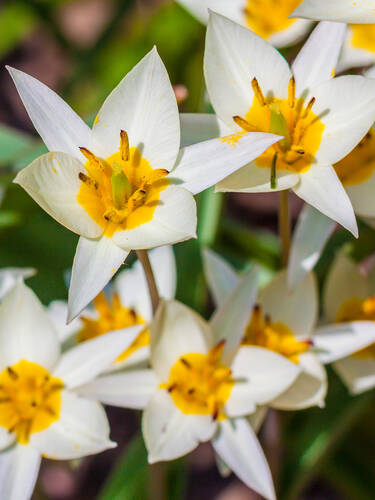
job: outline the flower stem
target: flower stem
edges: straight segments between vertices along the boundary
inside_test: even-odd
[[[291,225],[289,207],[289,194],[288,190],[284,190],[280,192],[279,222],[279,232],[281,240],[281,257],[282,267],[287,267],[289,258],[290,247],[291,237]]]
[[[160,462],[150,465],[150,477],[149,498],[153,500],[166,500],[166,470],[164,462]],[[155,278],[148,255],[147,250],[136,250],[137,256],[143,267],[145,273],[152,305],[153,313],[154,315],[160,300]]]

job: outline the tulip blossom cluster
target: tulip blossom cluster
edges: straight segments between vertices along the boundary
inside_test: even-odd
[[[374,264],[356,262],[345,246],[334,256],[321,293],[323,314],[320,318],[319,288],[314,268],[337,223],[358,238],[357,216],[370,226],[375,223],[375,69],[360,75],[335,76],[338,71],[375,63],[375,1],[267,0],[178,1],[207,27],[203,71],[212,114],[179,114],[176,98],[167,71],[155,47],[146,54],[107,97],[90,128],[55,92],[33,77],[17,69],[7,67],[30,118],[49,151],[18,172],[14,180],[54,220],[80,237],[73,262],[67,302],[56,300],[45,307],[24,281],[37,271],[27,268],[0,270],[0,500],[30,500],[42,459],[73,460],[114,448],[104,404],[142,411],[142,431],[150,464],[177,459],[193,451],[200,443],[211,442],[221,472],[233,471],[244,484],[268,500],[276,499],[273,477],[257,433],[269,410],[300,411],[317,405],[323,412],[329,383],[326,367],[330,363],[353,396],[375,388],[375,297]],[[194,196],[213,186],[221,193],[279,193],[285,205],[290,190],[306,203],[297,222],[289,253],[288,231],[280,231],[287,264],[265,280],[256,264],[242,274],[217,252],[204,248],[201,253],[205,279],[215,308],[209,320],[178,300],[178,274],[173,245],[197,237],[197,208]],[[311,31],[313,20],[320,20],[290,66],[278,49],[298,42]],[[120,271],[132,250],[139,260]]]

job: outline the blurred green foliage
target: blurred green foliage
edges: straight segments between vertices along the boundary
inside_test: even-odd
[[[60,9],[70,2],[51,0],[15,1],[0,8],[0,57],[10,59],[27,44],[27,37],[41,30],[53,38],[69,62],[69,68],[58,90],[78,112],[91,121],[106,96],[125,74],[153,45],[157,46],[170,74],[172,83],[185,85],[189,92],[188,98],[181,106],[181,110],[190,112],[209,111],[205,98],[202,66],[204,42],[204,28],[177,4],[172,2],[136,2],[132,0],[111,1],[112,15],[92,45],[83,49],[70,41],[59,23]],[[335,493],[346,499],[372,499],[375,492],[373,444],[375,440],[373,394],[352,398],[335,376],[330,372],[330,387],[326,409],[314,409],[293,414],[282,412],[284,454],[281,461],[280,499],[300,499],[303,492],[317,478],[330,486]],[[0,194],[5,193],[0,209],[0,266],[32,266],[39,271],[29,282],[44,303],[67,295],[64,273],[71,268],[77,237],[56,223],[19,188],[11,183],[16,171],[47,150],[38,138],[1,125],[0,130]],[[207,316],[211,310],[207,288],[204,280],[200,252],[202,246],[212,246],[241,271],[256,262],[260,265],[264,282],[280,267],[280,245],[277,237],[269,232],[246,226],[226,213],[224,196],[209,190],[198,197],[199,222],[198,239],[175,246],[178,268],[178,298]],[[99,497],[103,500],[144,500],[150,497],[147,488],[148,469],[143,441],[137,436],[125,451]],[[350,241],[350,251],[358,261],[375,252],[375,231],[362,223],[359,239],[354,242],[345,230],[338,230],[330,240],[317,267],[319,283],[323,282],[336,251]],[[183,499],[187,472],[182,461],[178,461],[167,468],[170,500]]]

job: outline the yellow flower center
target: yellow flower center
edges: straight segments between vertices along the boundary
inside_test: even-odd
[[[353,298],[346,301],[341,305],[337,314],[336,321],[337,323],[354,321],[375,321],[375,296],[372,296],[365,299],[357,298]],[[364,359],[375,359],[375,343],[353,354],[353,357]]]
[[[121,131],[120,140],[120,151],[103,160],[97,157],[86,148],[80,148],[81,152],[88,159],[85,165],[88,175],[82,172],[78,174],[82,183],[77,198],[78,202],[94,220],[97,224],[103,228],[106,236],[111,237],[116,231],[133,229],[152,220],[155,209],[159,202],[160,193],[168,186],[169,180],[165,178],[169,171],[162,169],[154,170],[136,147],[129,148],[127,132]]]
[[[223,408],[231,393],[234,383],[230,369],[221,362],[221,357],[225,342],[221,342],[210,350],[208,354],[194,353],[187,354],[180,358],[172,367],[170,371],[169,380],[167,384],[162,384],[160,387],[168,390],[176,406],[185,414],[211,415],[213,419],[225,419]]]
[[[309,350],[312,341],[300,341],[296,339],[292,331],[284,324],[280,322],[272,323],[270,316],[264,316],[260,305],[255,305],[251,318],[242,341],[242,345],[254,345],[266,348],[282,355],[295,363],[299,363],[299,355]]]
[[[233,116],[234,121],[244,130],[250,132],[262,132],[278,134],[285,138],[269,148],[255,160],[257,167],[271,168],[271,187],[276,188],[276,170],[290,171],[297,173],[306,172],[310,167],[319,148],[324,130],[324,125],[316,114],[312,110],[315,101],[314,97],[305,105],[304,99],[295,99],[295,82],[293,77],[289,83],[289,99],[281,99],[270,96],[265,97],[255,77],[252,81],[254,93],[253,103],[245,117]]]
[[[289,15],[295,10],[302,0],[247,0],[247,4],[245,8],[245,12],[247,23],[251,30],[263,38],[268,39],[274,34],[284,30],[292,26],[296,21],[296,19],[289,19]]]
[[[353,24],[355,25],[351,25],[352,33],[351,43],[353,47],[366,50],[375,53],[375,25],[367,24],[369,25],[359,25]]]
[[[337,174],[344,186],[348,186],[360,184],[368,180],[375,170],[375,132],[373,128],[368,133],[356,147],[355,149],[339,162],[334,165]]]
[[[144,318],[132,309],[122,306],[120,298],[118,294],[114,294],[110,304],[102,291],[94,300],[94,304],[97,314],[97,319],[85,317],[81,318],[84,324],[82,330],[77,335],[77,341],[80,343],[97,337],[111,331],[125,329],[137,325],[147,324]],[[140,348],[149,345],[150,341],[149,331],[146,327],[125,351],[118,356],[115,362],[121,362],[127,358]]]
[[[18,442],[24,445],[28,443],[31,434],[43,431],[59,418],[61,406],[61,391],[65,384],[58,378],[52,377],[46,369],[38,364],[24,360],[21,360],[16,364],[6,368],[0,373],[0,426],[7,429],[11,433],[15,433]]]

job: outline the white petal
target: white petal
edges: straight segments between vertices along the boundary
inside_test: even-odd
[[[93,381],[79,388],[79,393],[90,399],[98,400],[105,404],[120,407],[136,409],[144,409],[150,398],[157,388],[158,384],[157,378],[152,370],[134,370],[100,377]]]
[[[24,282],[18,282],[7,295],[0,306],[0,373],[5,366],[13,365],[23,359],[40,364],[49,370],[53,368],[59,356],[60,348],[57,333],[45,310],[32,290],[25,286]]]
[[[41,432],[32,434],[29,442],[34,446],[46,457],[61,460],[80,458],[89,455],[99,453],[116,445],[109,440],[109,426],[105,412],[101,404],[91,401],[69,391],[63,391],[60,418],[45,430]]]
[[[306,204],[300,214],[296,227],[294,231],[288,266],[288,285],[291,290],[299,284],[310,271],[312,271],[319,259],[325,245],[332,233],[336,225],[333,221],[311,206]]]
[[[151,325],[151,365],[160,380],[164,382],[168,382],[170,370],[174,363],[182,356],[189,353],[207,353],[212,344],[211,331],[207,323],[196,313],[191,309],[179,302],[175,301],[162,301],[158,308],[154,320]]]
[[[292,45],[294,45],[301,40],[303,40],[307,34],[311,29],[312,24],[310,21],[299,19],[294,21],[294,23],[287,28],[281,31],[276,32],[268,38],[268,42],[275,47],[280,48],[286,47]]]
[[[352,26],[349,25],[347,31],[343,49],[339,62],[337,69],[339,73],[351,68],[368,66],[374,64],[375,60],[375,55],[372,50],[368,50],[364,48],[358,48],[353,45],[353,34],[354,34]],[[364,76],[372,77],[370,72],[370,76],[367,75],[368,72],[364,72]]]
[[[68,306],[69,314],[68,321],[74,319],[102,290],[125,260],[129,252],[124,250],[119,247],[109,238],[104,236],[95,240],[82,237],[79,239],[73,263],[71,280],[69,290]]]
[[[246,19],[244,13],[245,4],[246,0],[230,0],[230,2],[227,0],[178,0],[179,3],[202,23],[207,25],[209,14],[209,9],[213,9],[214,11],[226,16],[239,23],[246,24]]]
[[[185,189],[175,186],[170,185],[160,194],[159,203],[156,208],[152,220],[149,222],[130,230],[116,232],[113,238],[114,242],[125,249],[147,249],[168,244],[172,244],[190,239],[196,237],[196,203],[191,193]]]
[[[271,188],[270,180],[271,174],[271,169],[258,167],[254,161],[238,170],[217,184],[216,190],[220,192],[244,192],[248,193],[267,192],[275,192],[287,189],[292,188],[298,184],[300,177],[298,174],[288,172],[278,171],[276,173],[276,188]]]
[[[375,171],[370,177],[363,182],[355,185],[345,186],[347,192],[353,206],[354,210],[356,214],[362,217],[368,217],[372,218],[375,217],[375,201],[374,197],[375,185]]]
[[[261,38],[249,30],[216,13],[211,13],[207,31],[204,64],[205,77],[210,100],[219,118],[235,130],[239,129],[233,123],[233,115],[245,116],[251,106],[254,94],[251,85],[252,78],[256,77],[265,96],[272,91],[278,98],[287,98],[288,84],[291,77],[290,69],[285,59],[270,45]]]
[[[298,196],[328,217],[339,223],[356,237],[358,237],[358,228],[353,208],[349,198],[334,169],[330,166],[314,166],[308,171],[300,176],[300,183],[292,189]]]
[[[153,270],[159,294],[163,299],[172,299],[175,297],[177,282],[177,274],[176,263],[173,248],[171,245],[166,245],[152,250],[148,252],[151,266]],[[139,260],[136,265],[140,265]]]
[[[375,65],[373,66],[366,71],[364,72],[364,76],[368,78],[375,78]]]
[[[350,355],[374,343],[375,343],[375,322],[371,321],[355,321],[355,322],[330,325],[319,328],[313,335],[314,349],[319,360],[325,364],[333,362]]]
[[[369,130],[375,120],[375,80],[356,75],[345,75],[322,83],[311,89],[311,93],[316,99],[313,109],[314,113],[319,116],[324,125],[324,129],[321,143],[315,157],[316,161],[322,165],[334,164],[351,152]]]
[[[354,298],[365,298],[370,294],[369,284],[364,274],[363,275],[355,262],[348,257],[341,251],[334,261],[329,271],[323,292],[323,308],[325,317],[330,321],[336,321],[339,308],[348,300]]]
[[[321,22],[314,30],[300,51],[293,64],[292,69],[296,82],[296,94],[299,98],[306,91],[322,82],[329,80],[334,76],[335,70],[344,40],[347,25],[340,23]]]
[[[82,328],[83,324],[80,318],[76,318],[68,324],[66,322],[68,314],[68,307],[67,302],[60,300],[55,300],[48,305],[47,312],[51,320],[54,325],[59,337],[60,342],[64,342],[66,340],[79,332]]]
[[[205,272],[205,277],[212,295],[217,306],[222,304],[236,286],[239,281],[236,271],[221,257],[210,249],[206,248],[202,252],[204,272]]]
[[[269,500],[276,499],[271,473],[259,442],[254,432],[244,417],[232,420],[225,420],[220,422],[218,431],[212,442],[214,449],[222,459],[247,486]]]
[[[224,364],[229,364],[233,358],[243,337],[250,319],[257,294],[258,287],[259,273],[258,269],[254,268],[244,276],[240,280],[231,293],[215,312],[210,320],[210,324],[216,344],[224,339],[225,343],[222,358]]]
[[[273,144],[282,138],[276,135],[263,133],[245,133],[240,136],[231,136],[214,139],[183,148],[180,152],[175,169],[174,168],[169,177],[178,181],[180,186],[196,194],[217,183],[262,154],[267,149]],[[235,137],[235,141],[231,140],[231,137]]]
[[[175,96],[166,69],[157,52],[155,47],[129,72],[107,98],[98,114],[92,133],[93,148],[100,155],[105,158],[117,151],[120,143],[120,131],[125,130],[128,134],[131,147],[137,147],[142,151],[142,155],[154,169],[165,169],[170,170],[174,165],[180,144],[180,130],[178,110]]]
[[[361,359],[351,356],[349,357],[335,362],[333,366],[336,371],[348,387],[352,394],[359,394],[375,387],[375,359]]]
[[[233,131],[233,127],[229,128],[214,114],[194,113],[180,113],[181,137],[181,147],[189,146],[200,142],[228,135]]]
[[[27,74],[13,68],[7,67],[15,84],[31,120],[39,134],[50,151],[60,151],[81,159],[80,146],[89,146],[91,133],[90,129],[76,113],[54,92],[45,85]]]
[[[257,434],[258,433],[262,426],[267,416],[268,408],[267,406],[259,406],[255,412],[251,415],[249,415],[247,419],[251,426],[254,430]]]
[[[3,500],[29,500],[32,495],[38,475],[41,461],[41,456],[39,452],[31,446],[16,445],[0,453],[0,498]]]
[[[316,356],[312,353],[304,353],[299,356],[299,364],[302,370],[297,379],[291,387],[273,401],[271,406],[278,409],[285,410],[298,410],[308,408],[316,405],[321,407],[324,406],[324,401],[327,391],[327,378],[325,370]]]
[[[133,327],[106,333],[106,334],[84,342],[68,350],[61,356],[60,360],[53,373],[57,377],[62,379],[67,388],[73,388],[91,381],[112,364],[121,353],[128,348],[139,334],[143,327],[141,324]]]
[[[193,450],[200,442],[204,442],[210,440],[214,433],[217,426],[217,422],[213,420],[211,416],[201,415],[188,415],[184,414],[176,407],[167,391],[157,390],[150,400],[143,414],[142,423],[142,429],[145,442],[149,454],[148,459],[150,463],[159,461],[172,460],[185,455]]]
[[[20,171],[13,181],[18,184],[55,220],[75,233],[91,238],[96,238],[102,234],[103,230],[90,216],[82,206],[78,203],[77,198],[82,183],[78,175],[85,170],[81,162],[77,159],[65,153],[53,152],[41,156],[35,160],[27,167]]]
[[[295,10],[292,14],[293,17],[299,17],[317,20],[323,19],[351,23],[360,23],[371,24],[375,23],[375,13],[373,0],[363,0],[360,2],[353,2],[353,0],[329,0],[329,2],[325,2],[321,0],[304,0]]]
[[[15,442],[15,435],[14,433],[10,433],[7,428],[1,427],[0,428],[0,452],[5,449]]]
[[[288,326],[295,336],[306,340],[311,334],[318,316],[318,296],[317,285],[315,277],[312,273],[308,273],[303,280],[292,290],[288,289],[286,270],[278,273],[266,287],[262,289],[259,295],[259,303],[264,310],[264,313],[269,315],[273,323],[280,322]]]
[[[0,300],[2,300],[5,296],[7,294],[20,278],[25,279],[35,275],[37,271],[32,268],[14,268],[10,267],[8,268],[4,268],[0,269]]]
[[[248,346],[241,346],[234,359],[232,365],[232,371],[233,377],[236,381],[235,386],[232,391],[234,398],[238,400],[241,398],[251,399],[255,404],[264,404],[269,402],[282,393],[295,382],[301,370],[297,364],[291,362],[284,357],[270,350],[258,347]],[[227,403],[233,417],[236,410],[235,406],[231,407],[230,397]]]

